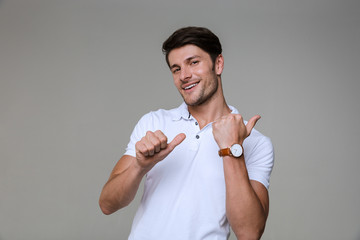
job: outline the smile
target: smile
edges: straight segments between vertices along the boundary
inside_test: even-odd
[[[197,85],[199,84],[197,83],[193,84],[192,84],[184,88],[186,90],[188,90],[196,86]]]

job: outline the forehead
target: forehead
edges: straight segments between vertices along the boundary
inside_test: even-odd
[[[168,56],[168,58],[170,65],[177,64],[181,62],[185,61],[192,57],[197,56],[201,58],[209,58],[210,60],[210,55],[206,52],[200,48],[194,45],[188,44],[190,45],[187,45],[171,50]]]

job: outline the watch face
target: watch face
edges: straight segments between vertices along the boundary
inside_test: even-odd
[[[241,145],[237,144],[235,144],[231,146],[231,152],[234,157],[240,157],[242,154],[243,153]]]

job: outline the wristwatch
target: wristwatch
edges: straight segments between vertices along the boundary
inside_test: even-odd
[[[220,149],[218,153],[220,157],[227,156],[232,156],[237,158],[242,156],[243,152],[243,147],[239,144],[234,144],[229,148]]]

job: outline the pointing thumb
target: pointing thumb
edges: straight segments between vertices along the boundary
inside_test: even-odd
[[[250,135],[251,132],[257,122],[261,117],[260,115],[256,115],[252,117],[248,122],[246,126],[247,132]]]
[[[176,136],[174,138],[168,145],[169,150],[171,151],[183,141],[186,137],[187,136],[183,133],[181,133]]]

